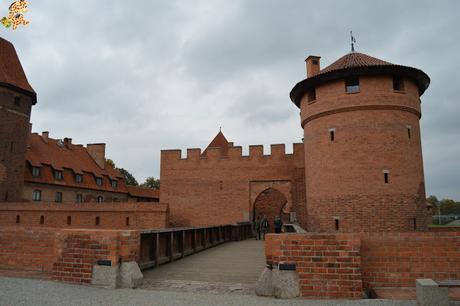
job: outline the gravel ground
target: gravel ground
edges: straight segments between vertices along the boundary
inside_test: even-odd
[[[279,300],[254,296],[242,295],[212,295],[193,293],[140,290],[121,289],[113,290],[38,280],[0,277],[0,306],[7,306],[31,305],[38,306],[45,305],[49,306],[64,305],[109,305],[113,306],[120,305],[185,305],[189,306],[226,305],[262,305],[266,306],[275,305],[304,305],[308,306],[321,305],[329,306],[342,305],[362,305],[389,306],[416,305],[416,301],[372,300],[359,300],[355,301],[343,300],[316,301],[310,300]]]

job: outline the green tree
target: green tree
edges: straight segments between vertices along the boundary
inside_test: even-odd
[[[148,177],[145,181],[145,182],[140,185],[143,187],[155,189],[159,189],[160,187],[160,179],[156,179],[153,177]]]
[[[105,158],[106,163],[111,166],[111,167],[116,168],[116,166],[114,162],[113,161],[113,160],[107,158],[106,160]]]
[[[127,185],[137,186],[139,185],[137,181],[131,173],[126,170],[122,168],[116,168],[123,176]]]

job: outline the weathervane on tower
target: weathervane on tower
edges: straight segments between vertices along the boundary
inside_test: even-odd
[[[351,52],[355,52],[354,44],[356,43],[356,40],[352,33],[352,31],[350,31],[351,45]]]

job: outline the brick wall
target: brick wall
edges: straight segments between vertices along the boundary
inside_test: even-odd
[[[21,193],[24,182],[25,155],[26,151],[29,132],[29,122],[31,110],[32,99],[25,95],[6,88],[0,87],[0,162],[6,167],[6,179],[0,181],[0,201],[21,201]],[[18,106],[14,101],[16,96],[20,98]]]
[[[361,233],[347,234],[321,234],[317,233],[299,234],[271,234],[267,236],[265,243],[265,251],[267,262],[278,263],[283,262],[296,264],[299,276],[302,296],[312,298],[321,298],[325,297],[336,298],[361,298],[363,288],[394,288],[415,287],[415,279],[420,278],[430,278],[435,280],[460,279],[460,231],[452,232]]]
[[[429,212],[426,208],[421,140],[419,120],[420,112],[420,102],[418,88],[410,81],[405,79],[405,90],[397,92],[393,90],[391,76],[364,76],[360,79],[360,93],[345,93],[345,80],[338,80],[316,87],[316,101],[311,103],[304,97],[301,103],[301,114],[304,131],[306,191],[308,215],[308,230],[318,232],[322,231],[329,232],[335,231],[335,219],[339,220],[339,231],[344,232],[371,231],[426,231]],[[389,171],[389,183],[384,182],[384,171]],[[330,129],[334,130],[334,141],[330,136]]]
[[[99,260],[110,260],[114,266],[120,261],[131,261],[139,259],[140,235],[138,231],[126,230],[89,230],[42,228],[17,227],[0,227],[0,265],[0,269],[8,269],[45,272],[51,274],[54,280],[73,283],[91,283],[92,266]]]
[[[52,269],[52,279],[59,281],[73,283],[91,283],[92,271],[92,267],[99,260],[110,260],[112,265],[116,265],[120,261],[135,261],[139,259],[140,237],[139,233],[134,231],[92,231],[82,230],[78,231],[64,230],[59,233],[60,244],[58,246],[60,253]]]
[[[263,155],[263,146],[250,146],[249,156],[242,156],[242,147],[228,147],[228,157],[222,156],[219,148],[209,148],[206,157],[201,157],[201,149],[187,149],[187,158],[181,159],[181,150],[163,150],[161,154],[161,185],[160,196],[161,202],[169,204],[171,215],[171,221],[174,226],[195,226],[219,224],[228,224],[252,219],[254,202],[259,193],[271,187],[283,193],[294,211],[303,209],[305,197],[296,192],[298,184],[304,185],[304,163],[303,144],[294,144],[293,154],[286,154],[284,145],[271,145],[271,155]],[[253,194],[252,187],[260,190],[257,194]],[[285,186],[289,186],[286,192]]]
[[[0,224],[4,226],[24,226],[39,227],[105,229],[152,229],[165,228],[169,226],[169,213],[167,205],[155,203],[82,203],[78,204],[58,203],[0,203]]]
[[[375,288],[390,287],[414,287],[416,278],[430,278],[436,280],[454,279],[456,280],[460,279],[460,231],[456,232],[434,232],[412,233],[370,233],[362,235],[362,250],[361,248],[363,282],[365,287]]]
[[[265,250],[267,261],[276,264],[281,262],[290,263],[295,263],[298,272],[302,297],[311,298],[361,298],[363,289],[362,284],[360,266],[361,266],[360,247],[360,237],[353,234],[285,234],[279,235],[275,234],[271,234],[267,236],[265,243]]]

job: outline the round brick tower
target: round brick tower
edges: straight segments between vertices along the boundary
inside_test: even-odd
[[[28,82],[13,45],[0,37],[0,202],[9,201],[20,201],[24,182],[25,157],[30,129],[30,122],[31,106],[36,103],[36,94]]]
[[[414,68],[393,64],[356,52],[351,52],[324,69],[320,69],[319,57],[311,56],[306,59],[307,69],[307,78],[297,84],[290,93],[291,100],[301,109],[301,124],[304,131],[306,194],[307,204],[307,227],[308,231],[345,232],[374,231],[409,231],[426,229],[429,215],[425,200],[424,179],[419,120],[421,116],[420,97],[428,87],[430,79],[423,71]]]

